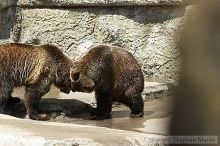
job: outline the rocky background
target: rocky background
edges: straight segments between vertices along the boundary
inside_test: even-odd
[[[62,47],[67,55],[74,59],[81,57],[89,48],[98,44],[108,44],[121,46],[129,50],[137,59],[141,65],[146,77],[151,78],[155,78],[163,80],[176,80],[177,78],[180,64],[180,54],[178,44],[183,22],[186,15],[186,4],[184,0],[98,0],[15,0],[0,0],[0,43],[11,42],[18,42],[36,44],[41,44],[50,43]]]

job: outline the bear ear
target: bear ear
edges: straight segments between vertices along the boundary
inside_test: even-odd
[[[74,69],[73,68],[70,72],[70,78],[72,82],[76,82],[79,78],[80,74],[80,72]]]
[[[63,48],[59,48],[60,51],[64,53],[65,51]]]

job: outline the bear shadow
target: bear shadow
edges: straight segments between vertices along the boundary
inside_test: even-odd
[[[46,113],[50,115],[51,115],[51,120],[55,120],[62,121],[63,118],[64,122],[67,118],[71,119],[75,119],[76,118],[88,120],[95,111],[97,109],[95,108],[89,104],[82,101],[80,101],[76,99],[65,99],[49,98],[45,98],[41,100],[39,107],[40,113]],[[23,100],[20,101],[22,102],[16,104],[8,105],[6,112],[2,113],[12,116],[23,119],[26,118],[26,114],[27,115]],[[115,119],[120,118],[129,117],[130,113],[129,107],[127,110],[122,110],[112,111],[112,118]],[[155,112],[151,111],[144,111],[144,115],[146,116],[150,116]]]
[[[91,115],[91,113],[94,113],[95,109],[94,107],[87,103],[74,99],[66,99],[48,98],[44,98],[46,99],[42,99],[39,106],[39,109],[41,113],[46,113],[52,115],[52,120],[57,118],[61,119],[68,118],[73,118],[88,119]],[[25,108],[23,100],[19,103],[9,105],[8,104],[7,109],[2,113],[5,114],[19,118],[26,118],[27,113],[26,112],[26,108]],[[130,113],[130,112],[129,108],[128,110],[117,111],[113,111],[112,114],[112,118],[119,118],[128,117]],[[146,112],[145,110],[145,115],[149,115],[153,113],[151,112]]]
[[[89,115],[96,109],[89,104],[75,99],[61,99],[53,98],[49,98],[47,99],[42,99],[39,105],[39,111],[40,113],[44,113],[51,114],[53,119],[60,115],[72,118],[82,118],[86,115]],[[19,118],[26,118],[27,112],[26,114],[26,110],[23,99],[20,103],[19,103],[7,105],[7,106],[3,112],[1,113],[5,114]]]

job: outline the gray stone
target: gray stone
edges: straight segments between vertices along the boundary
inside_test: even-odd
[[[144,95],[147,94],[159,92],[168,91],[169,89],[169,83],[165,83],[153,82],[145,82],[145,88],[143,93]],[[170,84],[172,84],[171,82]]]
[[[60,123],[48,122],[44,122],[29,120],[25,120],[19,119],[4,115],[0,115],[0,128],[1,132],[0,134],[1,138],[0,145],[15,146],[76,146],[80,145],[91,146],[99,146],[106,145],[104,146],[118,145],[131,146],[135,145],[146,146],[144,145],[153,146],[162,146],[167,144],[161,142],[157,142],[157,140],[165,139],[167,137],[157,134],[145,133],[130,131],[113,129],[102,127],[80,125],[74,124]],[[161,119],[160,122],[155,122],[160,124],[167,121],[166,119]],[[148,125],[148,129],[150,129],[148,123],[145,124]],[[152,127],[156,129],[156,125]]]
[[[15,16],[16,11],[15,7],[11,7],[13,6],[17,3],[16,2],[15,0],[3,0],[3,1],[1,0],[0,3],[0,40],[3,39],[9,39],[11,34],[11,29],[12,29],[15,22]]]
[[[166,80],[178,78],[180,62],[179,53],[180,55],[178,43],[184,20],[188,15],[185,4],[191,0],[140,0],[136,1],[130,0],[123,0],[119,1],[113,0],[91,0],[93,1],[83,0],[70,1],[64,0],[18,0],[17,7],[15,7],[16,1],[3,0],[1,5],[6,5],[7,8],[0,10],[0,43],[11,42],[18,42],[36,44],[43,44],[50,43],[58,46],[64,48],[66,54],[73,59],[78,59],[88,51],[90,47],[100,44],[105,44],[121,46],[131,52],[136,58],[141,65],[144,73],[146,77],[151,77]]]
[[[145,85],[144,90],[142,94],[143,99],[146,100],[157,99],[155,98],[162,97],[169,96],[169,95],[178,85],[176,81],[170,81],[165,83],[157,82],[151,82],[145,81]]]
[[[0,11],[5,8],[15,5],[16,5],[17,0],[0,0]]]
[[[23,7],[27,7],[31,6],[35,7],[44,6],[66,6],[70,7],[77,6],[124,6],[143,5],[154,5],[152,6],[159,5],[165,5],[169,6],[178,5],[184,5],[186,4],[186,0],[134,0],[136,1],[132,0],[18,0],[18,5]]]
[[[21,12],[22,17],[21,24],[21,34],[20,41],[24,43],[41,43],[39,44],[51,43],[64,48],[66,54],[72,58],[77,59],[87,52],[89,48],[98,44],[107,44],[120,46],[125,48],[133,54],[141,65],[146,76],[149,76],[168,79],[168,78],[175,79],[178,70],[179,62],[179,52],[177,47],[177,43],[179,38],[179,33],[181,29],[181,22],[184,17],[185,7],[177,7],[169,9],[156,7],[148,8],[150,7],[133,7],[129,8],[123,7],[118,8],[108,7],[102,7],[100,8],[82,8],[60,9],[22,9]]]

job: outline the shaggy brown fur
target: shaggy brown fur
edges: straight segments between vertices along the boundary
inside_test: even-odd
[[[24,101],[28,116],[32,119],[42,120],[46,120],[48,117],[44,114],[38,114],[38,108],[41,97],[45,94],[50,90],[51,84],[55,84],[62,92],[69,93],[71,89],[71,81],[69,77],[70,68],[73,62],[68,57],[63,54],[61,50],[56,47],[52,45],[35,46],[15,43],[7,44],[0,45],[0,99],[0,107],[2,108],[11,102],[16,102],[16,98],[12,98],[11,95],[14,87],[21,86],[25,86],[25,90]]]
[[[113,47],[101,45],[91,49],[87,54],[78,61],[74,62],[74,66],[71,70],[71,79],[73,82],[74,89],[77,91],[86,92],[92,92],[94,89],[97,102],[96,116],[95,119],[105,119],[111,117],[112,103],[114,101],[122,103],[128,106],[131,110],[131,117],[139,117],[143,116],[143,109],[144,105],[141,93],[144,87],[144,77],[140,66],[132,55],[132,54],[125,50],[121,48],[117,47]]]

